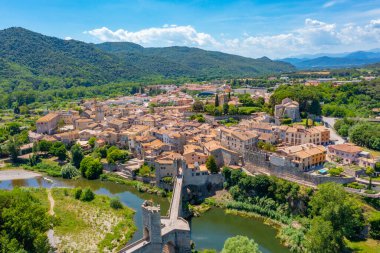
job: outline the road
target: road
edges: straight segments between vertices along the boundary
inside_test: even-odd
[[[327,123],[326,128],[327,126],[330,130],[330,138],[335,141],[335,144],[342,144],[346,142],[340,135],[338,135],[334,128],[333,129],[335,123],[337,119],[338,118],[329,117],[325,117],[323,116],[322,118],[323,122]]]

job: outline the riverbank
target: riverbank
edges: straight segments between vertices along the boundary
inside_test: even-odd
[[[57,252],[112,252],[124,246],[131,239],[137,228],[134,223],[133,217],[135,212],[131,208],[124,206],[120,209],[113,209],[110,205],[111,198],[103,195],[96,195],[93,201],[82,201],[74,198],[75,189],[61,188],[46,189],[40,188],[25,188],[34,195],[48,211],[50,215],[54,217],[53,236],[55,238],[50,238],[54,243],[55,248]]]
[[[283,215],[272,215],[262,212],[260,208],[253,208],[255,205],[249,205],[245,206],[244,203],[234,201],[228,191],[224,190],[218,192],[215,196],[207,198],[204,202],[196,206],[190,206],[190,210],[193,211],[195,217],[200,217],[207,216],[207,213],[217,209],[221,210],[226,216],[231,215],[236,217],[248,219],[253,222],[260,221],[276,230],[276,237],[280,239],[283,246],[292,248],[300,246],[299,241],[295,240],[298,236],[303,236],[308,226],[303,221],[296,217],[291,216],[286,219],[282,219]],[[366,252],[371,253],[380,253],[378,250],[380,246],[380,241],[368,237],[359,241],[345,239],[347,252],[354,253]],[[359,200],[363,209],[366,221],[370,222],[370,216],[374,216],[379,215],[379,211],[365,203],[364,200]]]
[[[14,180],[23,179],[28,179],[37,177],[41,177],[42,175],[38,173],[21,169],[3,169],[1,170],[0,171],[0,181]]]

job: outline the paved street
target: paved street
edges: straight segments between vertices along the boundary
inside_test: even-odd
[[[330,129],[330,132],[331,140],[334,140],[335,142],[335,144],[342,144],[346,142],[340,135],[338,135],[334,128],[333,129],[335,123],[337,119],[338,118],[328,117],[322,117],[323,121],[327,123],[327,125],[324,125]]]

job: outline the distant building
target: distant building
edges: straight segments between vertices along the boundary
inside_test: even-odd
[[[278,154],[287,156],[287,157],[291,158],[292,163],[298,168],[304,171],[323,165],[326,160],[326,150],[323,146],[310,143],[296,146],[281,148],[277,151]]]
[[[304,144],[308,143],[312,143],[318,145],[327,145],[330,141],[330,130],[323,126],[317,126],[309,128],[305,128],[305,126],[297,125],[293,127],[284,126],[278,127],[276,130],[278,137],[282,139],[283,143],[291,146]]]
[[[57,128],[60,117],[59,114],[55,113],[50,113],[46,115],[37,120],[36,123],[37,133],[44,134],[52,134],[56,128]]]
[[[351,143],[343,143],[345,144],[330,145],[328,148],[328,156],[332,159],[340,159],[342,164],[356,164],[362,167],[375,167],[376,161],[375,159],[372,159],[369,153],[364,151],[363,150],[362,148]]]
[[[299,104],[299,103],[289,98],[284,98],[286,99],[283,99],[281,104],[277,105],[275,105],[275,117],[280,119],[283,118],[287,117],[292,119],[293,122],[300,121]]]

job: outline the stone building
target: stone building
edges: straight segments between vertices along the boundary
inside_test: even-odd
[[[310,143],[296,146],[280,148],[277,152],[278,154],[283,155],[289,158],[294,165],[301,170],[306,171],[313,168],[323,165],[326,160],[326,150],[323,146]]]
[[[42,134],[51,134],[54,132],[58,125],[58,123],[60,119],[60,115],[57,113],[48,113],[48,114],[42,117],[36,121],[36,123],[37,133]]]
[[[290,99],[291,98],[286,98],[284,99],[283,99],[281,104],[277,105],[275,105],[275,111],[274,116],[279,119],[283,118],[288,117],[294,122],[300,121],[299,103]]]

